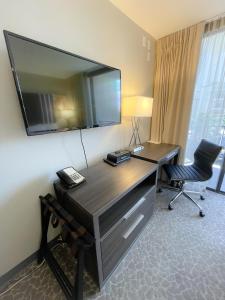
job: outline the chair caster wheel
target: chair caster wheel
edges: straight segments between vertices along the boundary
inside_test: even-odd
[[[200,194],[200,199],[203,200],[205,200],[205,197],[201,195]]]
[[[161,188],[158,188],[157,191],[157,193],[162,193],[163,192]]]
[[[200,210],[199,215],[200,217],[204,217],[206,215],[201,211]]]
[[[171,210],[173,210],[173,207],[170,205],[168,205],[168,209]]]

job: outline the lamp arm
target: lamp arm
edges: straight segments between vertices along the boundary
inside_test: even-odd
[[[138,117],[136,117],[135,120],[136,127],[136,131],[137,139],[140,145],[141,145],[141,142],[139,133],[140,121]]]
[[[131,146],[133,138],[134,138],[134,142],[135,140],[135,127],[133,119],[133,117],[131,117],[132,129],[132,135],[130,140],[129,147]]]

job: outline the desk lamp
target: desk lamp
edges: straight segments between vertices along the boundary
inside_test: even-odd
[[[140,118],[146,117],[150,118],[152,115],[153,98],[140,96],[136,96],[132,97],[128,97],[123,99],[123,103],[122,110],[123,116],[127,116],[131,117],[132,129],[132,135],[130,140],[129,147],[131,151],[136,152],[141,150],[145,148],[144,147],[141,143],[139,131],[140,123]],[[131,146],[133,141],[135,145]]]

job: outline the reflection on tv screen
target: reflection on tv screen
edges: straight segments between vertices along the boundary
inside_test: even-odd
[[[7,44],[11,54],[11,62],[16,73],[16,81],[26,126],[27,132],[30,135],[38,134],[48,132],[61,131],[110,125],[120,123],[121,97],[121,85],[120,70],[106,66],[62,51],[16,35],[8,33],[7,38]]]

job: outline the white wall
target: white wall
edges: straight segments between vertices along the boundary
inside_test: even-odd
[[[31,137],[27,137],[25,131],[18,100],[10,68],[8,56],[2,31],[4,29],[35,39],[95,60],[122,69],[122,94],[126,96],[131,95],[137,95],[152,96],[153,65],[154,59],[154,40],[106,0],[40,0],[36,1],[24,0],[17,1],[9,0],[0,0],[0,140],[0,275],[5,273],[34,252],[38,247],[40,236],[40,212],[38,195],[52,192],[52,181],[56,179],[55,172],[59,169],[71,165],[78,169],[84,168],[85,164],[79,137],[79,132],[75,131]],[[107,152],[126,146],[129,140],[130,131],[126,124],[116,126],[84,130],[84,139],[89,163],[92,164],[103,157]],[[147,49],[142,46],[142,38],[144,34],[151,42],[151,60],[147,63]],[[148,139],[148,122],[142,133],[143,140]]]

